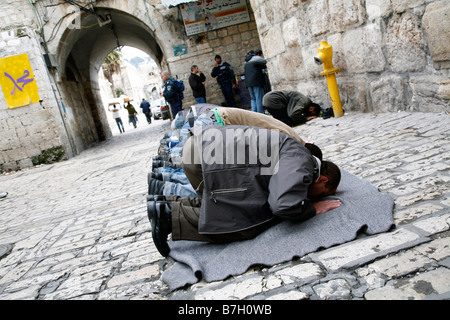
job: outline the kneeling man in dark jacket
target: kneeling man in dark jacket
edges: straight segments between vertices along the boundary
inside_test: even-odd
[[[334,164],[327,161],[321,161],[310,153],[301,142],[279,131],[247,126],[210,126],[197,129],[184,146],[182,160],[185,173],[194,188],[202,198],[181,198],[177,196],[155,196],[155,201],[148,202],[148,213],[152,226],[152,235],[156,247],[163,256],[167,256],[170,251],[167,241],[168,235],[172,232],[172,241],[184,240],[214,242],[219,243],[251,239],[282,219],[303,221],[340,206],[340,200],[317,201],[322,197],[334,194],[340,181],[340,169]],[[202,175],[198,175],[200,165]]]
[[[311,101],[311,99],[297,91],[280,90],[278,91],[271,91],[264,95],[263,100],[263,105],[272,116],[277,119],[292,127],[303,124],[310,120],[319,116],[322,108],[317,104]]]

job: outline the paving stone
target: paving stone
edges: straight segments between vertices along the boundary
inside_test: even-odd
[[[289,291],[289,292],[277,294],[269,297],[265,300],[303,300],[308,298],[309,296],[305,293],[298,291]]]
[[[81,283],[77,283],[77,285],[72,287],[59,290],[53,292],[48,294],[43,295],[42,299],[47,300],[66,300],[84,296],[92,294],[98,294],[103,283],[103,279],[99,279],[94,281]]]
[[[438,261],[445,259],[449,257],[450,249],[450,238],[446,237],[447,238],[440,238],[414,248],[414,250],[431,259]]]
[[[10,253],[13,247],[11,244],[6,244],[4,245],[0,245],[0,259],[1,259]]]
[[[240,300],[259,293],[263,291],[263,276],[251,276],[251,277],[243,279],[236,280],[232,283],[224,286],[224,287],[213,290],[212,291],[200,292],[195,295],[195,300],[236,300],[236,299]]]
[[[96,239],[92,238],[88,239],[86,239],[76,242],[72,243],[68,243],[58,246],[54,246],[48,250],[47,254],[50,255],[54,254],[58,254],[69,251],[72,251],[76,249],[81,249],[85,247],[92,246],[96,241]]]
[[[14,282],[18,280],[27,272],[32,268],[35,263],[34,261],[30,261],[23,263],[19,263],[11,268],[8,268],[8,270],[0,280],[0,286]]]
[[[143,283],[136,283],[125,285],[116,286],[111,288],[107,288],[99,293],[98,298],[100,300],[129,300],[133,299],[140,300],[162,300],[161,296],[158,294],[162,289],[156,284],[150,284],[147,282]]]
[[[92,264],[93,263],[97,263],[102,257],[102,253],[98,253],[100,254],[85,255],[79,256],[73,259],[66,261],[58,263],[52,265],[50,269],[51,271],[66,270],[71,272],[73,270],[79,268],[83,268],[84,266],[88,266]]]
[[[3,294],[0,294],[0,300],[35,300],[38,296],[41,286],[37,285],[35,286],[28,287],[22,290],[14,292],[7,292]]]
[[[397,187],[391,189],[390,192],[396,194],[394,195],[403,196],[409,194],[435,186],[445,184],[449,181],[450,177],[442,175],[438,176],[428,176],[417,181],[410,182],[406,184],[401,184]]]
[[[0,185],[9,192],[8,197],[0,201],[0,244],[11,244],[11,250],[0,259],[0,299],[128,300],[205,299],[236,299],[251,300],[268,299],[382,299],[386,297],[394,299],[448,299],[448,271],[450,267],[449,235],[450,179],[450,142],[448,130],[449,116],[444,114],[399,112],[386,114],[351,113],[337,119],[316,119],[295,128],[301,137],[320,146],[326,158],[371,183],[395,199],[394,218],[398,229],[378,235],[360,236],[350,242],[311,254],[298,260],[264,268],[252,268],[242,275],[211,283],[205,281],[171,292],[160,279],[161,273],[172,265],[173,261],[160,256],[153,244],[145,203],[147,175],[151,168],[151,156],[155,155],[162,135],[169,130],[169,121],[158,121],[100,144],[67,161],[0,176]]]
[[[423,201],[439,199],[442,195],[442,189],[438,186],[434,186],[436,187],[431,187],[412,194],[405,196],[396,198],[395,200],[395,204],[403,207],[407,207]]]
[[[449,225],[447,221],[448,221],[450,217],[450,213],[446,213],[446,214],[439,215],[426,218],[420,220],[416,222],[412,223],[412,226],[416,227],[422,230],[428,234],[429,235],[431,235],[445,231],[449,230]]]
[[[106,266],[101,269],[97,269],[93,271],[87,272],[74,272],[70,274],[68,278],[63,281],[61,285],[58,286],[58,290],[62,290],[79,287],[85,284],[94,283],[98,283],[98,282],[102,283],[111,274],[112,266]]]
[[[116,286],[120,286],[126,284],[131,283],[142,280],[148,279],[159,274],[159,266],[153,265],[138,270],[116,275],[110,279],[107,283],[107,287],[110,288]]]
[[[441,211],[444,207],[434,204],[427,203],[412,207],[408,207],[407,209],[397,211],[394,216],[394,222],[397,224],[404,222],[413,221],[418,218],[419,218],[433,214],[433,213]]]
[[[390,253],[419,244],[429,240],[417,234],[403,228],[394,231],[355,241],[351,243],[342,245],[317,253],[310,254],[309,257],[315,262],[323,264],[329,271],[336,271],[342,268],[351,268],[360,264],[363,264],[381,256],[384,256]]]
[[[284,285],[295,283],[301,285],[311,282],[323,276],[323,273],[321,269],[318,265],[311,263],[303,263],[305,264],[300,264],[283,269],[275,272],[268,280],[269,281],[275,277],[277,279]]]
[[[364,277],[368,283],[372,282],[372,286],[375,279],[379,278],[383,279],[396,278],[412,273],[425,266],[433,264],[434,261],[426,256],[415,250],[409,250],[387,258],[381,259],[361,269],[356,271],[358,275]],[[367,278],[372,278],[368,280]]]
[[[349,299],[351,296],[351,287],[346,280],[342,279],[338,279],[334,280],[331,280],[325,283],[316,285],[312,288],[316,293],[320,299],[328,300],[345,299]]]
[[[448,299],[450,296],[450,270],[442,267],[435,270],[418,274],[410,279],[394,280],[390,282],[384,287],[370,291],[365,294],[365,298],[369,300],[415,300],[427,298],[440,299]]]
[[[5,288],[5,292],[14,292],[19,290],[22,291],[27,291],[27,288],[34,288],[38,286],[42,290],[37,290],[37,292],[41,293],[45,287],[50,287],[59,286],[66,274],[63,271],[58,273],[45,273],[40,275],[32,276],[28,275],[19,281],[11,283],[10,285]]]
[[[65,253],[49,256],[51,257],[46,257],[37,264],[36,267],[38,267],[53,266],[68,260],[73,261],[74,258],[75,260],[76,254],[73,252],[65,252]]]

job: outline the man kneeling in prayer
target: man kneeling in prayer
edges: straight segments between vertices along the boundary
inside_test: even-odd
[[[330,161],[322,161],[316,157],[299,141],[281,132],[258,127],[234,126],[210,126],[198,128],[183,147],[182,164],[183,169],[190,182],[201,198],[183,198],[176,196],[155,196],[155,200],[148,203],[148,213],[152,228],[152,235],[154,243],[161,255],[168,256],[171,251],[167,241],[170,233],[173,241],[185,240],[221,243],[251,239],[283,219],[303,221],[340,206],[341,202],[337,200],[319,201],[322,197],[334,194],[339,184],[341,175],[338,167]]]

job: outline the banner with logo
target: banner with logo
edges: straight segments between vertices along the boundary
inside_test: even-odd
[[[180,7],[187,35],[189,36],[242,23],[250,21],[250,16],[249,14],[246,0],[201,0],[199,1],[181,4]]]
[[[23,54],[0,59],[0,83],[8,108],[15,108],[28,105],[31,103],[37,103],[40,99],[38,91],[38,87],[30,64],[29,59],[27,54]]]

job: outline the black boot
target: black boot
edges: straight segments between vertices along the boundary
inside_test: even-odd
[[[152,164],[153,169],[161,167],[171,167],[172,163],[168,161],[158,160],[154,160],[153,159]]]
[[[167,200],[165,196],[163,195],[147,195],[147,212],[149,221],[151,222],[151,221],[156,214],[156,202],[167,202]],[[171,207],[170,203],[169,206]]]
[[[169,161],[170,159],[169,155],[168,154],[165,154],[161,155],[153,156],[153,158],[151,159],[156,160]]]
[[[153,218],[156,214],[156,201],[148,196],[147,197],[147,210],[148,218],[151,224]]]
[[[171,212],[171,205],[167,202],[163,201],[155,202],[155,207],[156,211],[155,214],[151,220],[152,230],[152,235],[153,241],[156,247],[162,256],[167,257],[170,251],[170,247],[168,246],[167,239],[169,235],[172,231]]]
[[[160,173],[150,172],[148,175],[148,182],[150,182],[150,179],[156,179],[162,181],[163,181],[163,177],[162,173]]]
[[[151,195],[161,195],[163,194],[164,186],[165,183],[164,182],[157,179],[151,178],[149,178],[148,181],[148,194]]]
[[[147,202],[154,201],[170,201],[165,197],[167,196],[161,195],[147,195]],[[169,198],[174,196],[168,196],[168,198]]]

